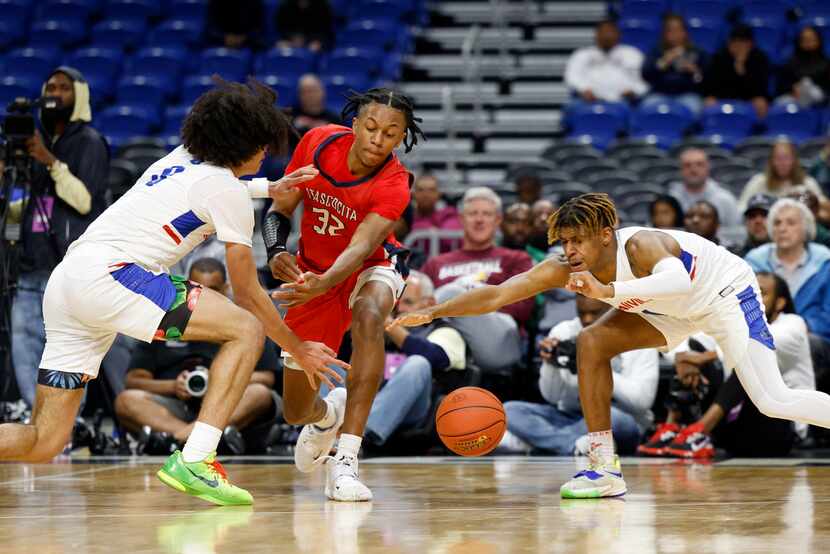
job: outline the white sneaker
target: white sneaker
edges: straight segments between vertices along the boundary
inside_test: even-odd
[[[336,423],[327,429],[321,430],[314,424],[308,424],[304,426],[298,438],[294,452],[295,466],[301,472],[308,473],[327,459],[336,439],[338,431],[344,420],[347,394],[345,388],[339,387],[329,392],[324,401],[333,405],[337,416]]]
[[[358,502],[371,501],[373,497],[371,490],[359,480],[358,471],[358,461],[356,457],[341,455],[326,461],[327,478],[326,476],[325,494],[328,499],[345,502]]]
[[[560,490],[562,498],[579,499],[591,498],[612,497],[624,495],[627,491],[627,487],[623,477],[618,455],[614,455],[613,460],[607,462],[596,452],[591,451],[589,455],[589,461],[588,468],[579,472],[569,481],[561,486]]]

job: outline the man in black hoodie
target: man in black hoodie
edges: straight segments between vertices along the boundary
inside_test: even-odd
[[[22,251],[19,277],[12,312],[12,353],[16,378],[22,397],[29,406],[33,405],[38,368],[45,342],[42,308],[44,290],[50,273],[63,257],[67,248],[105,208],[104,196],[109,164],[108,146],[101,135],[90,126],[91,114],[88,84],[78,70],[63,66],[54,70],[46,80],[42,92],[44,96],[56,97],[61,99],[58,109],[42,109],[40,116],[43,131],[30,138],[27,145],[29,154],[34,160],[29,198],[26,202],[22,227]]]

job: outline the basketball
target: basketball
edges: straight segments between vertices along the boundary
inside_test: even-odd
[[[506,415],[501,401],[490,392],[478,387],[463,387],[451,392],[441,403],[436,414],[436,424],[437,432],[443,444],[453,452],[462,456],[478,456],[487,454],[498,446],[506,429]]]

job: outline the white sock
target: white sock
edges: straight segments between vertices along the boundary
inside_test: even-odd
[[[324,404],[325,402],[327,408],[325,416],[314,424],[318,429],[322,430],[326,430],[336,424],[337,420],[337,416],[335,407],[333,402],[324,399]]]
[[[589,433],[590,445],[591,450],[598,450],[603,459],[607,462],[612,462],[614,457],[614,443],[611,429],[604,431]]]
[[[357,458],[362,441],[362,437],[343,433],[339,437],[337,452],[338,456],[342,455]]]
[[[197,421],[190,435],[187,440],[182,453],[183,458],[186,463],[191,463],[198,462],[203,460],[216,450],[222,434],[222,430],[207,424]]]

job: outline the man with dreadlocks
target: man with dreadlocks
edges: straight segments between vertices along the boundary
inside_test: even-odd
[[[341,501],[368,501],[373,493],[359,480],[357,457],[368,415],[381,379],[384,366],[384,322],[402,292],[407,272],[403,259],[406,253],[393,236],[393,226],[409,203],[411,176],[392,151],[402,143],[408,153],[421,135],[410,98],[387,88],[374,88],[362,94],[352,93],[343,111],[343,121],[352,120],[352,128],[332,124],[310,130],[299,144],[286,170],[288,172],[312,163],[320,175],[278,196],[262,227],[272,274],[285,283],[273,296],[289,309],[284,320],[295,333],[306,340],[320,341],[337,351],[344,334],[351,325],[353,370],[348,373],[346,388],[334,388],[323,400],[303,377],[291,355],[286,355],[284,378],[284,415],[287,422],[304,425],[295,448],[295,464],[300,471],[309,472],[326,460],[340,430],[337,456],[327,464],[326,497]],[[293,212],[301,199],[304,203],[299,251],[295,256],[285,250]]]
[[[569,200],[548,219],[549,242],[561,241],[564,257],[548,260],[498,286],[477,288],[442,304],[398,318],[393,324],[421,325],[435,318],[478,315],[532,296],[550,288],[564,288],[611,304],[614,308],[578,334],[577,349],[580,400],[590,436],[589,469],[580,472],[560,488],[564,498],[591,498],[623,495],[627,489],[614,448],[610,418],[613,379],[609,360],[622,352],[646,348],[672,349],[688,336],[699,331],[715,338],[748,394],[760,411],[769,416],[830,427],[830,396],[814,391],[788,389],[778,368],[773,339],[766,322],[759,286],[751,267],[740,258],[700,236],[684,232],[633,227],[616,230],[618,221],[614,204],[606,194],[590,193]]]

